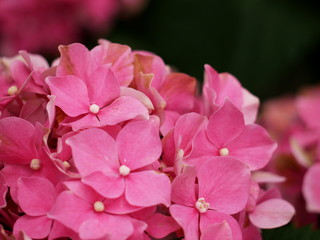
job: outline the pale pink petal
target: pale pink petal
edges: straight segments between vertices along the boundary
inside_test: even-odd
[[[36,216],[45,215],[51,208],[54,202],[56,197],[56,193],[55,188],[52,183],[45,178],[35,177],[23,177],[18,180],[18,198],[19,204],[22,210],[27,214],[31,216]]]
[[[35,128],[31,123],[23,119],[14,117],[8,117],[6,118],[0,119],[0,158],[4,163],[17,164],[22,164],[29,163],[33,157],[37,157],[37,152],[35,148],[36,140],[34,137]]]
[[[190,167],[186,167],[188,168],[185,168],[184,172],[176,177],[175,178],[172,183],[172,190],[171,194],[172,202],[182,205],[191,207],[195,207],[194,206],[197,200],[196,197],[196,186],[195,182],[196,178],[195,170]]]
[[[47,237],[51,229],[52,224],[52,220],[45,216],[34,217],[26,215],[22,216],[15,222],[13,232],[15,236],[18,236],[19,232],[22,231],[28,236],[35,239],[43,239]]]
[[[192,240],[199,239],[199,212],[193,206],[192,208],[176,204],[170,206],[170,212],[172,216],[182,228],[184,232],[184,234],[185,240]]]
[[[75,164],[82,176],[86,176],[94,172],[98,171],[105,172],[103,171],[110,172],[110,169],[117,171],[119,167],[117,152],[117,147],[114,139],[110,136],[104,131],[100,129],[96,129],[92,128],[84,131],[74,136],[67,139],[66,143],[71,146],[72,151]]]
[[[281,183],[286,181],[286,178],[284,177],[271,172],[263,171],[256,171],[252,173],[252,179],[258,183]]]
[[[57,76],[60,77],[58,76],[74,75],[84,80],[88,79],[88,73],[90,73],[92,69],[91,62],[91,58],[89,50],[83,45],[78,43],[73,43],[75,44],[67,45],[68,46],[61,45],[60,44],[59,49],[61,56],[60,60],[59,65],[57,68]]]
[[[284,225],[288,223],[292,218],[295,212],[295,211],[291,204],[290,205],[287,201],[280,199],[271,199],[269,200],[268,200],[258,204],[254,210],[254,211],[249,214],[249,218],[252,224],[259,228],[269,229],[274,228],[276,228]]]
[[[91,104],[96,104],[101,107],[105,106],[118,97],[119,97],[120,93],[120,86],[112,71],[109,66],[105,65],[102,65],[93,72],[90,76],[90,80],[92,80],[87,83],[88,93],[89,98]]]
[[[120,96],[127,96],[135,98],[141,102],[149,111],[154,110],[154,107],[151,101],[144,93],[133,88],[125,87],[120,87]]]
[[[87,88],[84,82],[76,76],[69,75],[62,77],[47,77],[46,82],[50,88],[51,94],[56,96],[55,104],[63,110],[68,116],[75,117],[85,113],[88,113],[90,109],[90,101],[89,101]]]
[[[304,197],[306,201],[308,211],[318,213],[320,213],[320,184],[319,180],[320,172],[320,164],[319,163],[315,164],[311,167],[311,169],[310,167],[304,177],[303,183],[303,187],[302,189]]]
[[[48,214],[48,217],[58,221],[67,227],[71,229],[77,233],[81,224],[86,220],[92,217],[94,213],[92,204],[76,196],[70,191],[64,191],[57,198],[55,203],[52,208]]]
[[[255,170],[260,169],[266,165],[270,161],[271,157],[277,146],[277,145],[271,138],[266,130],[262,127],[258,125],[253,124],[251,125],[247,125],[241,135],[238,137],[227,146],[230,152],[230,156],[232,156],[240,160],[249,166],[250,170]]]
[[[223,223],[216,223],[211,225],[205,229],[201,235],[200,240],[233,240],[231,228],[230,227],[226,221],[221,222]]]
[[[244,115],[245,123],[247,124],[251,124],[255,122],[259,107],[260,102],[258,98],[252,94],[246,89],[243,88],[242,91],[243,99],[243,103],[241,109],[241,110]]]
[[[234,214],[244,209],[248,199],[251,175],[249,169],[244,164],[237,160],[230,157],[214,157],[214,158],[202,164],[197,174],[199,189],[199,198],[204,198],[206,202],[210,203],[210,208],[229,214]]]
[[[163,204],[169,206],[171,202],[170,200],[171,188],[171,184],[168,176],[162,173],[157,173],[154,171],[143,171],[139,172],[133,172],[126,176],[125,183],[126,184],[125,195],[128,202],[133,205],[140,206],[144,206],[146,207],[159,204]]]
[[[149,115],[148,110],[141,102],[134,98],[126,96],[123,96],[118,98],[105,108],[101,109],[99,113],[98,112],[98,116],[101,122],[101,126],[110,125],[115,125],[121,122],[133,119],[149,119]]]
[[[242,240],[242,236],[240,227],[238,223],[233,217],[229,215],[224,213],[211,210],[209,210],[205,213],[200,215],[200,228],[201,232],[205,234],[206,237],[208,233],[205,233],[207,229],[212,225],[210,224],[218,224],[216,227],[212,227],[219,231],[219,223],[220,224],[227,224],[221,229],[220,230],[223,232],[217,232],[217,239],[219,239],[223,240],[222,235],[225,230],[226,236],[230,235],[231,232],[231,240]],[[213,233],[212,231],[209,232]]]
[[[152,163],[156,161],[160,156],[162,148],[161,142],[159,136],[159,130],[154,126],[153,121],[138,121],[129,124],[124,127],[117,137],[117,143],[119,154],[119,158],[121,165],[125,165],[131,169],[129,170],[134,170],[143,167]]]
[[[118,173],[113,173],[111,172],[107,174],[98,171],[86,176],[82,179],[83,183],[84,183],[90,186],[100,194],[105,197],[110,198],[116,198],[122,195],[123,194],[125,185],[124,184],[124,180],[122,176]]]
[[[237,138],[244,130],[245,127],[243,115],[230,101],[226,100],[223,106],[217,110],[214,114],[212,114],[209,120],[207,131],[208,137],[213,144],[220,148],[224,147],[233,140]]]
[[[173,232],[174,232],[180,228],[180,227],[177,223],[171,216],[167,216],[159,213],[155,213],[150,217],[146,220],[148,227],[146,231],[148,233],[153,237],[156,238],[163,238]]]

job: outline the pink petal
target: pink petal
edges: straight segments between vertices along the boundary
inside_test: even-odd
[[[196,175],[194,169],[190,167],[187,167],[182,174],[179,175],[173,180],[172,185],[172,190],[171,194],[172,202],[182,205],[191,207],[195,207],[194,206],[197,200],[196,197],[196,191],[195,193],[196,188],[195,179]]]
[[[199,212],[194,207],[192,208],[183,206],[181,205],[175,204],[170,206],[170,212],[172,216],[182,228],[184,231],[185,240],[192,240],[199,239]]]
[[[23,106],[20,113],[20,118],[22,118],[34,124],[37,122],[40,122],[41,124],[45,124],[46,121],[48,116],[47,117],[46,104],[47,104],[46,100],[39,98],[37,99],[33,99],[26,102]]]
[[[120,96],[127,96],[135,98],[141,102],[149,111],[154,110],[154,107],[151,101],[144,93],[133,88],[125,87],[120,87]]]
[[[51,229],[52,224],[52,220],[50,219],[46,216],[34,217],[26,215],[25,215],[23,216],[22,216],[15,222],[13,231],[15,236],[18,236],[19,232],[22,231],[28,236],[35,239],[43,239],[47,237]]]
[[[202,130],[195,136],[193,141],[192,144],[192,151],[189,156],[185,160],[185,162],[197,168],[201,166],[201,162],[202,163],[210,159],[215,156],[219,155],[217,147],[209,140],[207,135],[207,131],[203,130]]]
[[[269,229],[274,228],[276,228],[284,225],[288,223],[292,218],[295,212],[295,211],[291,204],[290,205],[287,201],[280,199],[272,199],[268,200],[258,204],[252,213],[249,214],[249,218],[252,224],[259,228]]]
[[[140,206],[134,206],[130,204],[129,204],[124,195],[123,195],[118,198],[114,199],[105,199],[104,204],[105,202],[105,211],[109,213],[116,214],[126,214],[138,211],[143,208]]]
[[[125,195],[128,202],[133,205],[146,207],[159,204],[163,204],[169,207],[170,203],[171,185],[169,178],[165,174],[161,173],[157,173],[154,171],[142,171],[140,172],[134,172],[127,175],[125,180],[126,184]]]
[[[149,115],[148,110],[141,102],[136,99],[131,97],[124,96],[118,98],[108,106],[100,110],[101,111],[97,114],[101,122],[101,126],[110,125],[114,125],[119,123],[125,121],[133,119],[149,119]]]
[[[275,174],[271,172],[263,171],[256,171],[252,173],[252,179],[258,183],[281,183],[286,181],[286,178],[282,176]]]
[[[105,174],[101,172],[94,172],[89,175],[85,176],[82,181],[86,184],[90,186],[100,194],[105,197],[110,198],[116,198],[122,195],[123,194],[125,185],[124,184],[124,178],[119,174],[113,173]]]
[[[180,228],[180,227],[177,223],[171,216],[167,216],[159,213],[155,213],[150,217],[146,220],[148,227],[146,231],[153,237],[156,238],[163,238],[173,232],[174,232]]]
[[[174,127],[177,120],[180,116],[180,114],[174,111],[167,111],[166,109],[165,114],[165,119],[163,123],[160,128],[160,131],[163,136],[166,136]]]
[[[5,182],[5,178],[4,178],[2,173],[0,171],[0,208],[2,208],[6,207],[7,203],[6,200],[6,196],[8,189],[8,188]]]
[[[320,171],[320,164],[318,163],[314,164],[311,168],[310,167],[304,177],[302,191],[303,189],[303,194],[306,201],[308,211],[318,213],[320,213],[320,185],[319,181]]]
[[[18,180],[18,198],[19,204],[22,210],[27,214],[31,216],[36,216],[45,215],[51,208],[54,202],[56,197],[56,193],[55,188],[51,182],[44,178],[36,177],[23,177]]]
[[[128,217],[119,216],[115,216],[103,213],[98,213],[93,216],[81,224],[79,231],[80,238],[83,239],[99,239],[99,238],[111,240],[125,240],[131,235],[133,231],[133,227],[131,222]]]
[[[79,78],[75,76],[69,75],[71,76],[57,77],[47,77],[46,82],[50,88],[51,94],[56,96],[56,106],[60,107],[68,116],[75,117],[88,112],[90,107],[87,88],[84,82]]]
[[[217,235],[213,234],[212,236],[214,236],[218,239],[224,240],[223,235],[225,233],[227,238],[227,236],[229,236],[231,240],[242,240],[242,236],[240,227],[238,223],[233,217],[229,215],[224,213],[211,210],[209,210],[205,213],[200,215],[200,229],[202,233],[203,233],[205,238],[203,239],[208,239],[207,237],[209,233],[205,233],[208,229],[210,233],[214,233],[213,230],[214,228],[217,232]],[[212,224],[218,224],[210,230]]]
[[[78,234],[73,231],[62,224],[56,221],[54,221],[51,229],[50,234],[48,239],[51,240],[58,239],[64,237],[68,237],[71,239],[75,240],[79,240]]]
[[[117,152],[117,147],[115,142],[113,138],[109,136],[106,132],[100,129],[96,129],[92,128],[84,131],[66,140],[66,143],[71,146],[75,165],[79,171],[82,176],[86,176],[94,172],[99,171],[109,173],[111,170],[118,171],[119,166]]]
[[[220,148],[224,147],[233,140],[237,138],[243,131],[245,127],[243,115],[230,101],[226,100],[223,106],[220,108],[210,117],[208,125],[207,132],[208,137],[213,144]]]
[[[252,94],[247,90],[243,88],[242,91],[243,99],[243,103],[241,109],[241,110],[244,115],[245,123],[247,124],[251,124],[255,122],[259,107],[260,102],[258,98]]]
[[[148,226],[145,222],[134,219],[131,219],[134,229],[133,233],[130,236],[127,240],[143,240],[146,234],[144,233]]]
[[[35,129],[33,125],[29,122],[23,119],[14,117],[9,117],[1,119],[0,120],[0,158],[4,163],[17,164],[22,164],[29,163],[33,157],[37,157],[37,152],[35,148],[36,140],[34,136]]]
[[[230,156],[232,156],[240,160],[249,166],[250,170],[255,170],[259,169],[263,167],[270,161],[271,157],[277,146],[277,145],[271,138],[266,130],[262,127],[258,125],[253,124],[251,125],[247,125],[241,135],[238,137],[227,146],[230,152]]]
[[[320,126],[319,120],[320,116],[320,111],[318,106],[320,105],[320,97],[316,95],[315,96],[311,95],[309,96],[305,96],[298,98],[297,103],[297,105],[298,111],[301,117],[308,127],[313,128],[319,128]]]
[[[249,226],[243,229],[243,240],[251,240],[253,239],[258,240],[262,240],[262,238],[260,230],[253,225],[251,224],[249,224]]]
[[[231,228],[230,227],[226,221],[221,222],[223,223],[216,223],[211,225],[205,229],[201,236],[200,240],[233,240]]]
[[[82,199],[85,200],[90,203],[94,202],[98,199],[102,199],[102,196],[99,194],[89,186],[86,185],[79,180],[81,179],[77,180],[73,180],[65,181],[64,180],[63,185],[67,187],[67,189],[71,191],[73,194]]]
[[[91,104],[96,104],[101,107],[105,106],[118,97],[119,97],[120,93],[120,86],[112,71],[109,66],[105,65],[103,65],[98,68],[90,75],[90,79],[91,81],[87,83],[88,93],[89,98]]]
[[[54,205],[51,210],[48,214],[48,217],[58,221],[67,227],[71,229],[77,233],[81,224],[88,219],[89,219],[94,215],[92,204],[76,196],[70,191],[63,191],[58,197]]]
[[[121,165],[125,165],[131,169],[129,170],[134,170],[143,167],[152,163],[156,161],[160,156],[162,148],[161,142],[159,136],[158,129],[154,125],[152,121],[139,121],[128,124],[120,132],[117,137],[117,144],[119,152],[119,157]]]
[[[68,121],[62,122],[61,121],[60,126],[67,126],[72,127],[72,130],[75,131],[84,130],[82,129],[97,127],[102,127],[101,122],[97,117],[97,115],[92,113],[88,113],[82,117],[74,118],[69,118]],[[67,119],[68,118],[64,119],[67,120]]]
[[[88,73],[90,73],[92,69],[91,62],[91,58],[89,50],[83,45],[78,43],[76,43],[69,45],[65,46],[61,45],[60,44],[59,49],[61,56],[60,60],[59,65],[57,68],[57,73],[56,73],[58,77],[63,76],[70,75],[74,75],[84,80],[88,79]]]
[[[181,73],[171,73],[167,75],[164,83],[162,85],[159,90],[160,95],[162,96],[167,103],[166,110],[176,111],[180,113],[185,113],[190,111],[193,109],[195,100],[196,84],[196,79],[185,74]]]
[[[206,202],[210,203],[210,208],[229,214],[233,214],[243,210],[247,202],[250,184],[250,171],[244,164],[237,160],[230,157],[214,157],[214,158],[202,164],[197,174],[198,178],[199,192],[199,198],[203,197]]]

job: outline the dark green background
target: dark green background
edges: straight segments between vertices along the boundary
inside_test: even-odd
[[[201,81],[203,77],[203,64],[209,63],[220,72],[229,72],[235,75],[242,83],[248,89],[263,100],[275,96],[285,93],[297,91],[301,86],[320,82],[320,14],[320,1],[284,0],[229,0],[225,1],[205,0],[150,0],[148,7],[142,15],[130,20],[119,20],[112,32],[105,36],[98,36],[107,38],[112,41],[130,45],[134,49],[142,49],[152,51],[159,55],[169,64],[174,66],[181,71],[196,77]],[[90,48],[96,44],[96,36],[92,36]]]

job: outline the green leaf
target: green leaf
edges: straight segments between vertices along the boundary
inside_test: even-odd
[[[291,224],[280,228],[267,230],[262,230],[263,240],[319,240],[320,238],[320,231],[318,230],[316,231],[311,229],[311,227],[309,226],[298,228],[295,227]]]

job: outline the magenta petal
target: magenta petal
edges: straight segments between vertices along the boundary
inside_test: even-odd
[[[108,174],[107,175],[101,172],[95,172],[88,175],[86,176],[82,179],[83,183],[84,183],[90,186],[103,196],[109,198],[116,198],[122,195],[124,191],[124,181],[123,177],[119,174],[112,173]]]
[[[311,169],[310,167],[304,177],[302,191],[303,189],[303,194],[305,198],[307,205],[307,209],[311,212],[320,213],[320,184],[319,180],[320,172],[320,164],[319,163],[315,164],[311,167]]]
[[[229,235],[231,231],[231,240],[242,240],[242,235],[240,227],[238,223],[233,217],[229,215],[224,213],[211,210],[209,210],[205,213],[200,215],[200,226],[201,232],[205,234],[205,236],[207,235],[206,231],[211,225],[212,224],[227,224],[227,226],[225,226],[221,229],[219,229],[223,232],[217,232],[217,235],[218,234],[216,239],[219,239],[224,240],[224,238],[221,238],[224,235],[221,235],[225,230],[227,235]],[[216,225],[216,227],[212,227],[217,229],[218,230],[220,225]],[[210,239],[208,238],[203,238],[206,239]],[[220,238],[218,238],[219,235]]]
[[[13,231],[15,236],[18,236],[20,231],[22,231],[28,236],[34,239],[43,239],[47,237],[51,229],[52,223],[52,219],[50,219],[46,216],[34,217],[26,215],[25,215],[23,216],[22,216],[15,222]]]
[[[70,191],[63,191],[58,197],[53,207],[49,213],[48,212],[48,217],[58,221],[67,227],[73,230],[73,231],[78,232],[81,224],[86,220],[92,217],[94,213],[92,204],[76,196]]]
[[[47,77],[46,82],[50,88],[51,94],[56,96],[55,104],[63,110],[68,116],[75,117],[85,113],[89,113],[90,102],[88,96],[87,88],[85,84],[82,80],[75,76],[71,76],[57,77]]]
[[[75,120],[71,118],[70,121],[71,122],[63,122],[59,125],[65,126],[69,126],[73,128],[71,129],[74,131],[82,130],[87,128],[98,127],[102,127],[100,120],[97,117],[97,115],[90,113],[89,113],[79,118],[74,118],[77,120]]]
[[[108,65],[102,65],[94,71],[90,77],[90,81],[87,82],[88,93],[91,104],[93,103],[96,104],[101,107],[105,106],[120,95],[120,86],[112,71]]]
[[[249,169],[244,164],[237,160],[230,157],[214,157],[214,158],[202,164],[197,174],[198,178],[199,192],[199,198],[204,198],[206,202],[210,203],[210,208],[229,214],[233,214],[243,210],[247,202],[248,196],[249,195],[250,179],[251,175]]]
[[[52,227],[51,232],[50,230],[49,240],[53,240],[58,239],[64,237],[68,237],[71,239],[75,240],[79,240],[78,234],[65,226],[57,221],[54,221]]]
[[[163,204],[169,206],[171,202],[170,200],[171,188],[171,184],[169,179],[166,174],[161,173],[157,173],[154,171],[142,171],[140,172],[134,172],[127,175],[125,180],[126,186],[125,195],[128,202],[133,205],[146,207],[159,204]]]
[[[101,122],[101,126],[110,125],[115,125],[121,122],[133,119],[149,119],[149,115],[148,110],[141,102],[134,98],[132,97],[124,96],[118,98],[109,105],[99,111],[98,116]]]
[[[180,227],[177,223],[171,216],[167,216],[159,213],[155,213],[150,217],[146,220],[148,227],[146,231],[153,237],[156,238],[163,238],[173,232],[179,229]]]
[[[36,141],[35,136],[35,127],[29,122],[23,119],[14,117],[8,117],[6,118],[0,119],[0,158],[4,163],[15,164],[21,164],[30,163],[33,157],[37,157],[37,151],[35,147]]]
[[[160,157],[162,145],[159,136],[159,131],[154,125],[153,121],[138,121],[129,124],[124,127],[120,132],[117,137],[117,142],[119,153],[119,157],[121,164],[126,166],[133,170],[143,167],[152,163],[156,161]]]
[[[22,210],[27,214],[31,216],[35,216],[44,215],[51,209],[52,205],[55,201],[56,193],[55,189],[52,183],[45,178],[37,177],[23,177],[18,180],[18,198],[19,204]]]
[[[226,221],[221,222],[223,223],[216,223],[211,225],[205,229],[201,236],[200,240],[233,240],[232,233],[230,227]]]
[[[182,205],[187,206],[194,207],[195,204],[197,200],[196,197],[196,187],[195,180],[196,177],[194,169],[190,167],[186,168],[185,168],[184,172],[180,175],[179,175],[173,180],[172,185],[172,190],[171,194],[172,202]]]
[[[272,199],[268,200],[258,204],[254,210],[254,211],[249,214],[249,218],[252,224],[259,228],[269,229],[274,228],[276,228],[284,225],[288,223],[294,215],[295,211],[291,204],[290,205],[287,201],[280,199]]]
[[[172,216],[182,228],[184,231],[185,240],[192,240],[199,239],[199,213],[194,207],[192,208],[183,206],[181,205],[175,204],[170,206],[170,212]]]
[[[66,143],[71,146],[72,151],[75,164],[81,175],[84,176],[88,175],[94,172],[99,171],[108,173],[112,170],[118,170],[119,166],[117,152],[117,147],[114,139],[110,136],[104,131],[100,129],[96,129],[92,128],[94,129],[89,129],[67,139]]]
[[[214,114],[212,114],[209,120],[207,131],[208,137],[213,144],[220,148],[224,147],[233,140],[241,134],[245,127],[243,114],[230,102],[226,100],[223,106],[217,110]]]
[[[251,170],[256,170],[261,168],[265,166],[270,160],[273,153],[277,146],[277,145],[271,138],[266,130],[262,127],[258,125],[253,124],[251,125],[247,125],[241,135],[238,137],[227,146],[230,152],[230,156],[232,156],[238,159],[248,165]]]

